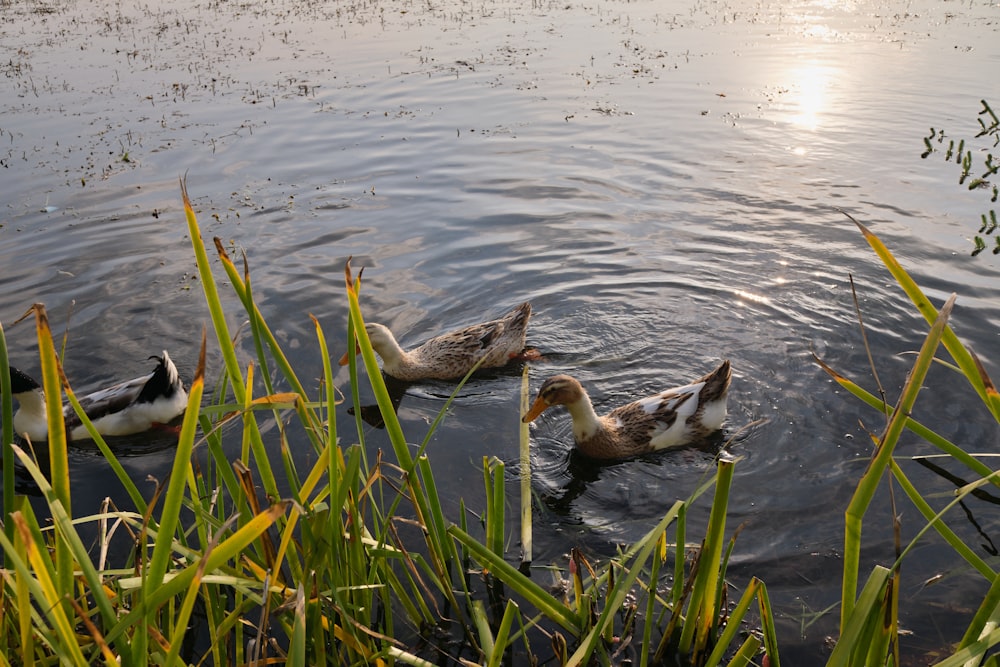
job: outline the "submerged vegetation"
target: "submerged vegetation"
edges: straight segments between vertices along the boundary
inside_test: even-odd
[[[206,408],[201,406],[205,388],[206,335],[171,471],[147,500],[97,432],[92,435],[135,506],[80,516],[71,507],[67,446],[59,416],[63,393],[79,408],[63,372],[43,305],[34,306],[44,386],[50,406],[50,437],[44,462],[13,442],[6,348],[0,334],[4,454],[3,588],[0,603],[0,663],[17,654],[24,664],[182,665],[455,664],[673,664],[712,665],[781,664],[766,584],[754,578],[737,588],[726,577],[737,536],[726,527],[728,493],[737,462],[722,451],[716,472],[688,499],[675,502],[639,541],[602,563],[593,563],[571,544],[566,562],[551,569],[529,566],[531,500],[526,427],[522,427],[521,568],[514,561],[504,462],[483,460],[484,514],[475,516],[439,497],[426,447],[437,421],[416,447],[404,436],[363,326],[361,276],[345,266],[345,296],[349,305],[348,340],[356,338],[391,444],[393,457],[367,449],[360,414],[358,362],[350,355],[350,397],[338,397],[324,331],[314,317],[316,343],[325,361],[319,386],[307,390],[288,361],[255,301],[247,261],[240,270],[219,241],[214,248],[249,321],[257,361],[241,367],[194,211],[182,186],[187,221],[218,348],[225,366]],[[891,406],[822,363],[839,384],[886,416],[846,515],[840,634],[828,665],[900,665],[900,564],[927,531],[935,531],[986,580],[987,593],[954,654],[941,665],[976,665],[1000,640],[1000,576],[947,527],[947,514],[963,497],[998,479],[990,468],[910,417],[924,376],[942,344],[992,415],[1000,421],[1000,395],[975,355],[964,347],[947,324],[954,297],[937,310],[877,238],[859,224],[864,236],[931,327],[898,402]],[[867,576],[860,569],[861,527],[877,488],[889,475],[924,517],[925,526],[893,563],[876,566]],[[978,478],[936,511],[905,476],[894,458],[894,445],[906,428],[963,464]],[[37,516],[31,504],[14,493],[14,465],[25,469],[42,493],[48,516]],[[704,536],[693,546],[688,537],[703,530],[687,523],[688,507],[711,490],[712,508]],[[289,454],[292,442],[311,446],[316,458],[307,470]],[[102,555],[96,561],[80,536],[82,528],[97,532]],[[109,544],[123,536],[129,544],[120,562],[108,562]],[[226,439],[240,442],[239,456],[230,460],[223,446],[223,427],[228,425]],[[338,403],[355,405],[354,422],[338,423]],[[273,420],[277,427],[261,432],[261,419]],[[277,391],[274,376],[289,389]]]

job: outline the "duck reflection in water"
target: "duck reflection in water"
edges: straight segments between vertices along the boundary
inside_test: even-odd
[[[694,476],[700,479],[701,473],[712,474],[712,463],[722,450],[727,448],[728,435],[720,431],[706,437],[703,441],[680,450],[656,451],[631,458],[610,461],[591,458],[574,448],[566,451],[563,458],[544,462],[535,457],[533,464],[534,478],[548,487],[539,493],[539,500],[547,510],[579,523],[585,523],[584,516],[590,513],[586,507],[599,506],[606,508],[613,503],[608,496],[609,490],[622,488],[622,483],[629,489],[636,481],[637,467],[667,484],[674,480],[678,481],[674,494],[658,503],[657,511],[677,499],[684,499],[695,487],[689,484],[679,484],[680,479]],[[630,504],[622,510],[631,512],[638,509]],[[693,473],[688,469],[692,466],[697,470]],[[676,467],[678,474],[671,472]],[[655,469],[663,472],[650,472]]]

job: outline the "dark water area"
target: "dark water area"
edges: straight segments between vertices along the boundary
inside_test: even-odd
[[[366,268],[362,302],[369,319],[390,325],[405,346],[531,300],[534,312],[528,338],[547,358],[530,369],[533,391],[546,376],[567,371],[584,381],[599,411],[691,379],[728,357],[735,371],[726,434],[705,446],[599,466],[572,455],[569,418],[554,409],[532,426],[536,564],[562,563],[573,545],[598,559],[644,534],[676,499],[687,497],[713,469],[713,457],[724,438],[738,433],[729,527],[743,524],[730,572],[737,588],[755,574],[768,585],[786,665],[815,665],[837,627],[844,511],[866,462],[881,417],[840,390],[813,361],[812,353],[873,391],[848,278],[853,277],[880,378],[894,401],[928,328],[842,210],[876,232],[936,304],[959,294],[952,326],[997,378],[1000,258],[990,252],[969,256],[988,197],[958,185],[958,169],[937,154],[921,159],[931,127],[971,140],[983,99],[1000,106],[1000,8],[988,2],[498,2],[468,3],[177,2],[166,6],[109,2],[0,2],[0,315],[14,364],[36,374],[37,352],[31,323],[10,326],[33,302],[45,302],[57,333],[68,327],[66,371],[80,390],[146,372],[147,357],[166,347],[187,379],[193,374],[206,311],[181,207],[178,178],[184,174],[204,233],[248,255],[258,302],[301,377],[317,382],[322,372],[310,312],[320,320],[336,355],[346,346],[345,260]],[[482,457],[498,456],[513,470],[509,497],[516,498],[520,374],[515,370],[477,378],[463,389],[427,450],[444,497],[480,509]],[[988,585],[933,535],[903,568],[904,651],[913,664],[959,638]],[[995,455],[1000,449],[996,424],[961,378],[939,365],[929,375],[913,414],[969,451]],[[99,453],[82,447],[71,454],[75,512],[96,512],[105,495],[127,504]],[[412,386],[398,413],[410,441],[420,442],[452,388],[443,382]],[[862,572],[894,560],[888,493],[882,490],[865,522]],[[994,505],[977,498],[950,525],[991,563],[998,525]],[[919,489],[943,507],[955,485],[906,457],[935,453],[926,443],[905,435],[897,454]],[[134,479],[164,478],[173,456],[168,443],[138,441],[124,461]],[[924,525],[909,505],[902,510],[904,542]],[[688,524],[700,528],[708,518],[708,499],[696,503]],[[365,436],[373,448],[390,449],[384,433],[374,428]],[[239,304],[223,287],[236,330]]]

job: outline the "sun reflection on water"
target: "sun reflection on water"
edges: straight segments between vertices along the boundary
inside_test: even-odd
[[[770,300],[768,297],[761,294],[757,294],[744,290],[734,290],[733,294],[737,297],[738,300],[761,304],[769,304]]]
[[[816,131],[820,129],[825,111],[829,103],[829,97],[833,72],[829,66],[813,62],[804,64],[797,67],[790,72],[792,102],[795,106],[795,112],[791,118],[793,124],[809,131]]]

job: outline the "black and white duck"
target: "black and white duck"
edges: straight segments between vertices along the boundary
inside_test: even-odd
[[[159,362],[152,373],[108,387],[79,398],[80,404],[98,431],[104,436],[121,436],[143,432],[164,426],[185,412],[188,396],[177,370],[167,352],[163,351],[161,356],[151,356]],[[38,382],[18,369],[10,367],[11,394],[18,402],[19,406],[13,417],[14,432],[35,441],[48,440],[48,427],[44,392]],[[62,409],[69,440],[87,440],[90,436],[70,404],[66,403]]]

